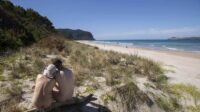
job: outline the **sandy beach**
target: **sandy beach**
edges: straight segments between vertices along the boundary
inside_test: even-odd
[[[168,72],[165,75],[169,78],[169,82],[172,83],[177,83],[190,84],[196,86],[200,91],[200,54],[198,53],[179,52],[171,51],[167,51],[157,50],[147,49],[136,47],[128,47],[113,45],[101,44],[88,41],[80,41],[78,42],[86,44],[88,45],[95,46],[101,49],[106,50],[110,50],[115,51],[121,53],[126,53],[126,54],[142,56],[143,57],[148,58],[155,61],[160,63]]]

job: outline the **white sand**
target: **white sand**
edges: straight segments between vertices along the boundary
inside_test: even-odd
[[[122,53],[131,54],[137,54],[137,55],[151,59],[160,63],[164,66],[164,68],[169,70],[172,71],[165,74],[168,78],[169,76],[169,82],[172,83],[179,83],[190,84],[196,86],[199,90],[200,88],[200,54],[194,53],[177,52],[152,50],[135,47],[128,47],[128,48],[121,46],[112,45],[108,45],[98,44],[93,42],[87,41],[79,41],[79,42],[93,46],[95,46],[101,49],[106,50],[110,50]]]

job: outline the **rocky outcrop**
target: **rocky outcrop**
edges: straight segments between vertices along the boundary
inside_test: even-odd
[[[74,40],[95,40],[91,32],[85,31],[79,29],[75,30],[69,29],[57,29],[58,32],[66,37],[66,38]]]

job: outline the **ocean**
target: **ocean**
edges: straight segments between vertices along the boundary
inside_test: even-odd
[[[193,52],[200,53],[200,40],[98,40],[93,42],[103,44],[105,44],[118,45],[126,47],[139,47],[151,49],[166,50],[174,51],[178,51]]]

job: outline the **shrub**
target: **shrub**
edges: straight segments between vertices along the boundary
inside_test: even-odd
[[[55,37],[51,36],[53,37],[49,37],[41,39],[36,45],[37,46],[40,48],[44,49],[53,50],[54,49],[60,52],[64,50],[65,48],[65,39],[61,37]]]
[[[165,98],[156,96],[155,101],[159,107],[163,109],[168,112],[177,111],[180,107],[180,106],[175,98]]]
[[[146,94],[139,90],[139,88],[132,82],[130,82],[126,84],[125,85],[114,89],[115,95],[114,97],[117,98],[119,95],[120,101],[118,102],[121,102],[123,106],[124,110],[124,111],[129,112],[130,112],[137,108],[136,105],[136,104],[147,103],[147,105],[151,106],[153,102],[151,100]]]

